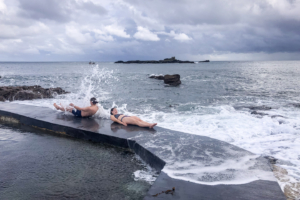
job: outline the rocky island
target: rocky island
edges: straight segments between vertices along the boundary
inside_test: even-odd
[[[127,61],[125,62],[121,60],[120,61],[116,61],[115,63],[128,64],[157,64],[174,63],[186,63],[193,64],[196,62],[192,61],[184,61],[178,60],[174,57],[170,57],[172,58],[166,58],[163,60],[157,60],[159,61],[153,60],[149,60],[145,61],[135,60]],[[207,61],[199,61],[202,62],[209,62],[209,60],[205,60]]]

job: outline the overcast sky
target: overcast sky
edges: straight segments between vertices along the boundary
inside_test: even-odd
[[[291,60],[300,59],[300,0],[159,0],[49,0],[0,0],[0,61],[108,61],[138,59],[160,59],[173,56],[183,60]]]

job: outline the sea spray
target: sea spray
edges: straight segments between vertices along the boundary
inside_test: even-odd
[[[135,171],[133,174],[133,176],[135,181],[145,181],[152,185],[158,176],[160,174],[152,168],[147,164],[137,155],[135,155],[133,159],[135,160],[133,161],[143,166],[143,169]]]
[[[76,89],[65,95],[55,95],[53,99],[38,99],[34,101],[15,101],[15,103],[19,103],[31,105],[36,105],[50,108],[55,109],[53,105],[55,103],[65,108],[69,107],[69,104],[72,103],[80,107],[85,107],[90,106],[90,98],[95,97],[99,102],[97,105],[99,109],[98,110],[94,117],[103,118],[109,118],[109,110],[104,108],[101,104],[101,101],[104,101],[108,99],[109,93],[107,92],[107,88],[113,81],[117,83],[118,79],[114,74],[114,70],[108,70],[107,68],[103,68],[97,65],[94,66],[90,68],[85,67],[81,69],[84,70],[81,77],[74,77],[77,78],[70,82],[70,84],[74,84],[74,81],[78,83]],[[52,77],[52,82],[57,82],[56,78],[57,79],[61,79],[57,76]],[[54,84],[50,83],[52,85]],[[65,113],[68,114],[68,112]]]
[[[118,81],[117,77],[113,76],[114,71],[113,70],[109,70],[105,68],[101,68],[97,65],[95,65],[92,69],[90,69],[86,75],[81,79],[81,82],[79,86],[78,84],[78,90],[68,95],[63,99],[66,101],[71,101],[83,106],[87,106],[89,105],[89,101],[91,97],[95,97],[100,101],[107,99],[106,95],[110,94],[108,93],[107,93],[104,87],[105,87],[109,86],[112,81]]]

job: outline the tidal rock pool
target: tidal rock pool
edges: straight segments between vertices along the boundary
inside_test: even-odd
[[[140,180],[136,181],[133,173],[146,167],[132,153],[123,149],[114,148],[109,146],[82,141],[76,139],[57,136],[47,134],[40,131],[15,128],[0,124],[0,199],[98,199],[115,200],[126,199],[130,200],[139,199],[143,199],[151,185],[148,182]]]

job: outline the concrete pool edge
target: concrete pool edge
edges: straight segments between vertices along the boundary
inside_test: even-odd
[[[277,182],[260,180],[245,184],[237,185],[219,185],[213,186],[203,185],[171,178],[168,175],[161,171],[166,163],[153,152],[149,149],[145,148],[145,145],[141,145],[138,141],[133,139],[133,135],[144,134],[149,134],[147,129],[143,129],[136,127],[129,127],[119,132],[109,133],[114,128],[120,128],[119,124],[112,126],[112,122],[108,120],[97,121],[99,127],[95,127],[92,120],[76,118],[72,116],[66,116],[61,113],[55,111],[48,108],[7,103],[0,103],[0,114],[1,120],[24,124],[30,126],[37,128],[45,129],[56,133],[94,142],[99,142],[123,148],[130,149],[135,153],[140,156],[142,160],[161,173],[150,189],[147,196],[143,199],[216,199],[285,199],[285,198]],[[167,191],[171,189],[175,187],[175,193],[162,193],[162,191]]]
[[[1,110],[0,111],[0,120],[5,121],[11,123],[19,123],[36,128],[42,129],[44,130],[53,132],[53,133],[65,135],[84,140],[99,143],[103,143],[122,148],[129,149],[139,156],[148,164],[153,168],[159,172],[161,171],[165,164],[166,163],[151,152],[139,145],[136,141],[129,139],[111,136],[106,135],[71,127],[55,124],[50,122],[44,121],[34,118],[32,118],[18,114]]]

